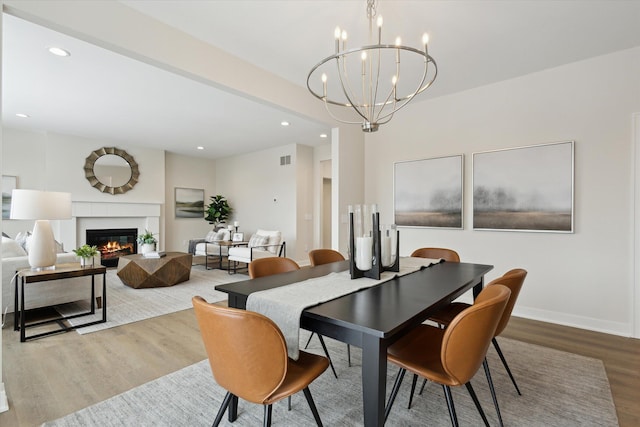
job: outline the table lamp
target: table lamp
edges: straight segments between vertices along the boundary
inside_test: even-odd
[[[45,269],[56,264],[56,246],[52,229],[49,220],[71,219],[71,194],[62,192],[49,192],[36,190],[14,189],[12,193],[10,219],[35,220],[33,231],[29,244],[28,260],[32,269],[37,270]]]

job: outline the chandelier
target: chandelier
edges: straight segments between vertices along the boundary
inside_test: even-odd
[[[425,32],[422,38],[422,50],[402,45],[399,36],[394,45],[382,44],[382,16],[377,17],[377,37],[375,37],[374,18],[376,14],[376,0],[367,0],[367,17],[369,21],[369,44],[358,48],[347,49],[347,32],[337,27],[335,31],[335,54],[328,56],[312,68],[307,77],[307,87],[312,94],[323,102],[330,116],[340,122],[350,124],[361,124],[363,132],[376,132],[380,125],[389,122],[395,113],[432,84],[437,76],[437,66],[434,60],[428,53],[428,36]],[[354,121],[337,117],[331,109],[339,110],[331,106],[351,108],[362,120]]]

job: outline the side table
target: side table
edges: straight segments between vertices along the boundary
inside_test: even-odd
[[[20,341],[24,342],[28,340],[68,331],[78,328],[106,322],[107,318],[106,268],[105,266],[81,267],[79,263],[57,264],[54,269],[37,271],[29,269],[23,269],[16,272],[14,310],[14,330],[20,330]],[[86,276],[91,276],[91,300],[90,311],[68,316],[60,316],[54,319],[26,324],[25,315],[25,284],[43,284],[48,281]],[[65,326],[62,321],[95,314],[95,275],[103,275],[102,304],[102,319],[77,325]],[[62,328],[51,331],[40,333],[27,337],[26,328],[43,325],[49,323],[58,323]],[[20,282],[20,293],[18,293],[18,282]]]

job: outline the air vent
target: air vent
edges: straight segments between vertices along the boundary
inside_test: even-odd
[[[291,155],[287,155],[285,156],[281,156],[280,159],[280,165],[282,166],[291,164]]]

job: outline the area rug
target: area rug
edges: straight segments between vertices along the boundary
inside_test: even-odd
[[[518,396],[493,348],[489,350],[488,358],[505,426],[619,426],[603,363],[599,360],[499,337],[502,349],[518,382],[523,396]],[[42,425],[48,427],[97,426],[105,427],[128,426],[210,426],[226,392],[213,381],[208,361],[205,360],[62,418]],[[352,347],[352,367],[347,367],[346,345],[327,338],[327,344],[339,377],[336,381],[329,369],[309,386],[325,426],[362,426],[362,411],[360,350]],[[429,382],[422,395],[416,395],[411,409],[407,409],[411,378],[407,375],[386,424],[388,426],[451,426],[441,386]],[[273,426],[315,426],[315,421],[301,392],[293,396],[293,409],[287,412],[286,399],[273,406]],[[479,426],[482,422],[465,388],[461,387],[452,389],[460,426]],[[226,413],[221,426],[256,426],[262,424],[263,410],[261,406],[240,400],[237,420],[232,424],[227,421]],[[486,377],[482,369],[471,381],[491,425],[499,425],[488,389]],[[387,394],[390,390],[397,368],[390,364],[388,373]],[[316,345],[311,351],[322,352],[315,337],[311,343]],[[300,339],[302,343],[308,336],[305,332]]]
[[[79,334],[86,334],[190,308],[192,307],[191,298],[198,294],[210,302],[214,302],[226,299],[228,294],[214,290],[216,285],[249,279],[247,275],[241,274],[230,275],[226,270],[213,269],[208,271],[202,266],[193,266],[190,275],[190,280],[170,287],[165,287],[137,289],[124,285],[116,273],[116,269],[109,269],[106,274],[107,286],[107,322],[76,329]],[[56,310],[65,316],[89,310],[89,301],[57,306]],[[79,324],[101,319],[102,309],[96,311],[95,315],[72,319],[71,323]]]

